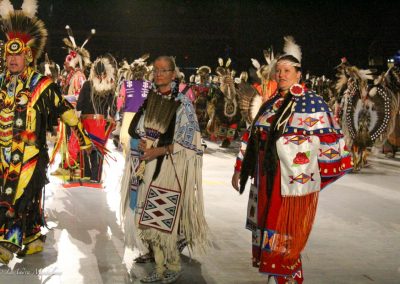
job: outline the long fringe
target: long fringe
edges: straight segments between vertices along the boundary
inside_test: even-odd
[[[282,204],[279,212],[276,231],[280,234],[285,235],[289,237],[289,241],[285,244],[287,249],[285,256],[288,259],[295,259],[299,258],[301,252],[305,246],[312,228],[317,208],[319,192],[315,192],[304,196],[286,196],[282,198]]]
[[[120,214],[121,224],[123,224],[125,219],[126,219],[125,212],[129,206],[130,200],[130,186],[131,182],[132,164],[132,160],[130,156],[131,156],[129,151],[128,150],[125,154],[125,162],[124,171],[121,179],[121,183],[120,195],[121,199],[120,206]]]
[[[202,160],[200,156],[195,155],[188,159],[184,149],[173,155],[173,159],[176,166],[179,179],[182,187],[181,198],[181,202],[178,215],[179,221],[176,225],[172,233],[166,233],[156,229],[150,228],[142,228],[140,235],[144,242],[150,242],[154,245],[165,248],[166,257],[174,254],[178,240],[183,237],[188,241],[189,250],[194,253],[204,253],[210,245],[208,238],[208,227],[204,215],[202,181],[201,174],[202,164]],[[171,186],[176,186],[173,188],[178,189],[176,180],[171,182],[172,178],[166,181],[166,177],[172,177],[176,175],[172,165],[166,165],[172,162],[166,160],[163,164],[163,171],[159,176],[155,182],[166,182]]]
[[[137,226],[137,222],[136,218],[135,211],[130,208],[130,194],[131,178],[131,174],[133,171],[133,164],[129,150],[125,155],[125,166],[123,175],[121,181],[121,189],[120,193],[121,199],[120,210],[121,226],[124,233],[125,241],[125,246],[131,249],[137,248],[141,253],[147,253],[148,249],[141,240],[139,234],[139,230]]]

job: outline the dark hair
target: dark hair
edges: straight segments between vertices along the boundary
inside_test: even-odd
[[[286,54],[278,58],[277,63],[284,60],[299,64],[300,65],[301,65],[299,60],[292,55]],[[297,70],[295,71],[300,71],[301,73],[301,67],[296,66],[292,66]]]
[[[169,68],[173,71],[177,70],[176,69],[176,65],[174,57],[170,56],[162,55],[164,56],[158,56],[154,61],[154,62],[162,60],[165,61],[167,61],[169,65]]]

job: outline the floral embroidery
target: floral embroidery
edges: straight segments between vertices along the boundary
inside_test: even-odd
[[[298,152],[293,160],[293,166],[297,166],[306,164],[310,162],[309,158],[310,154],[310,151],[306,152]]]

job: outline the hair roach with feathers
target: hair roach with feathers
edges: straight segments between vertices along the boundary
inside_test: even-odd
[[[2,22],[2,29],[5,34],[8,41],[18,38],[28,47],[31,49],[33,57],[33,65],[36,65],[36,60],[41,56],[47,39],[48,33],[43,22],[35,16],[36,15],[38,8],[37,0],[24,0],[20,10],[14,10],[12,3],[8,0],[2,0],[0,3],[0,14]]]
[[[72,30],[69,25],[66,25],[67,35],[68,33],[68,38],[64,38],[63,41],[69,51],[70,60],[69,62],[71,67],[75,68],[78,63],[80,65],[79,66],[82,70],[88,66],[89,66],[91,62],[90,59],[90,54],[88,50],[84,48],[91,38],[96,32],[96,30],[92,28],[89,35],[86,39],[81,46],[78,46],[72,32]]]

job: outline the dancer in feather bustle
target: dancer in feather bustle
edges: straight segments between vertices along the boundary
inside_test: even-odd
[[[67,24],[66,29],[68,34],[68,38],[64,38],[63,41],[69,52],[65,59],[64,66],[65,70],[63,71],[64,75],[61,83],[62,95],[75,107],[82,87],[86,79],[84,72],[90,64],[90,54],[84,47],[88,42],[92,35],[96,33],[94,29],[92,29],[90,34],[81,47],[77,45],[71,29]],[[57,153],[60,152],[61,156],[61,162],[57,170],[52,173],[52,175],[61,175],[66,176],[70,175],[71,179],[76,175],[80,176],[82,170],[78,162],[79,154],[79,144],[76,136],[70,128],[62,122],[59,123],[59,136],[51,157],[51,163],[53,162]]]
[[[45,237],[41,233],[40,227],[44,225],[44,214],[42,206],[42,190],[47,182],[46,173],[49,160],[46,139],[46,132],[59,117],[75,131],[82,149],[91,148],[91,142],[85,134],[71,105],[63,99],[55,83],[49,78],[35,71],[33,67],[43,48],[47,37],[47,32],[42,21],[35,17],[37,6],[36,1],[25,1],[21,10],[14,11],[12,4],[8,1],[3,0],[0,5],[0,11],[7,40],[5,47],[6,73],[0,76],[0,227],[0,261],[6,264],[13,258],[14,253],[21,255],[37,253],[43,250],[43,244]]]
[[[206,128],[208,120],[207,109],[207,105],[209,100],[209,96],[210,84],[209,79],[211,71],[210,67],[206,66],[202,66],[197,69],[197,74],[195,83],[191,87],[194,94],[194,106],[196,111],[196,115],[198,120],[200,129],[203,137],[207,136]]]
[[[92,151],[89,155],[83,150],[80,155],[80,165],[82,169],[81,178],[86,178],[93,182],[100,183],[101,181],[104,157],[107,151],[105,147],[109,136],[115,124],[114,119],[116,111],[115,99],[114,95],[116,70],[114,66],[116,62],[114,58],[108,55],[108,56],[98,58],[92,65],[90,73],[89,80],[85,82],[80,92],[76,108],[80,115],[83,126],[88,133],[90,138],[100,151]]]
[[[249,176],[253,178],[250,190],[246,227],[252,231],[252,242],[253,264],[260,272],[268,274],[270,283],[303,283],[303,275],[300,253],[305,246],[312,227],[317,207],[319,191],[351,169],[351,157],[345,146],[343,136],[328,107],[321,97],[314,92],[306,90],[298,83],[301,76],[301,50],[291,37],[285,37],[285,54],[279,57],[276,64],[276,79],[278,83],[278,92],[262,105],[248,133],[244,135],[247,145],[243,161],[237,158],[234,177],[240,171],[240,188],[238,178],[232,180],[232,186],[242,194]]]
[[[208,111],[209,121],[207,125],[207,130],[210,135],[210,140],[222,140],[221,147],[225,148],[229,147],[232,141],[234,140],[239,123],[241,119],[238,96],[235,89],[234,80],[235,71],[231,69],[230,65],[231,63],[231,59],[227,59],[224,66],[223,58],[218,58],[219,65],[216,69],[216,73],[218,74],[219,83],[220,83],[219,87],[214,87],[210,89],[210,94],[211,100],[208,106]]]
[[[351,65],[346,61],[347,64],[341,64],[340,71],[336,85],[336,89],[342,95],[340,107],[337,112],[340,115],[343,132],[345,136],[346,143],[351,150],[353,156],[354,166],[354,170],[358,171],[363,167],[367,165],[367,147],[376,146],[380,146],[389,136],[395,124],[395,116],[398,108],[396,96],[396,84],[392,76],[396,74],[396,68],[392,68],[385,74],[377,78],[372,73],[369,69],[363,70]]]

